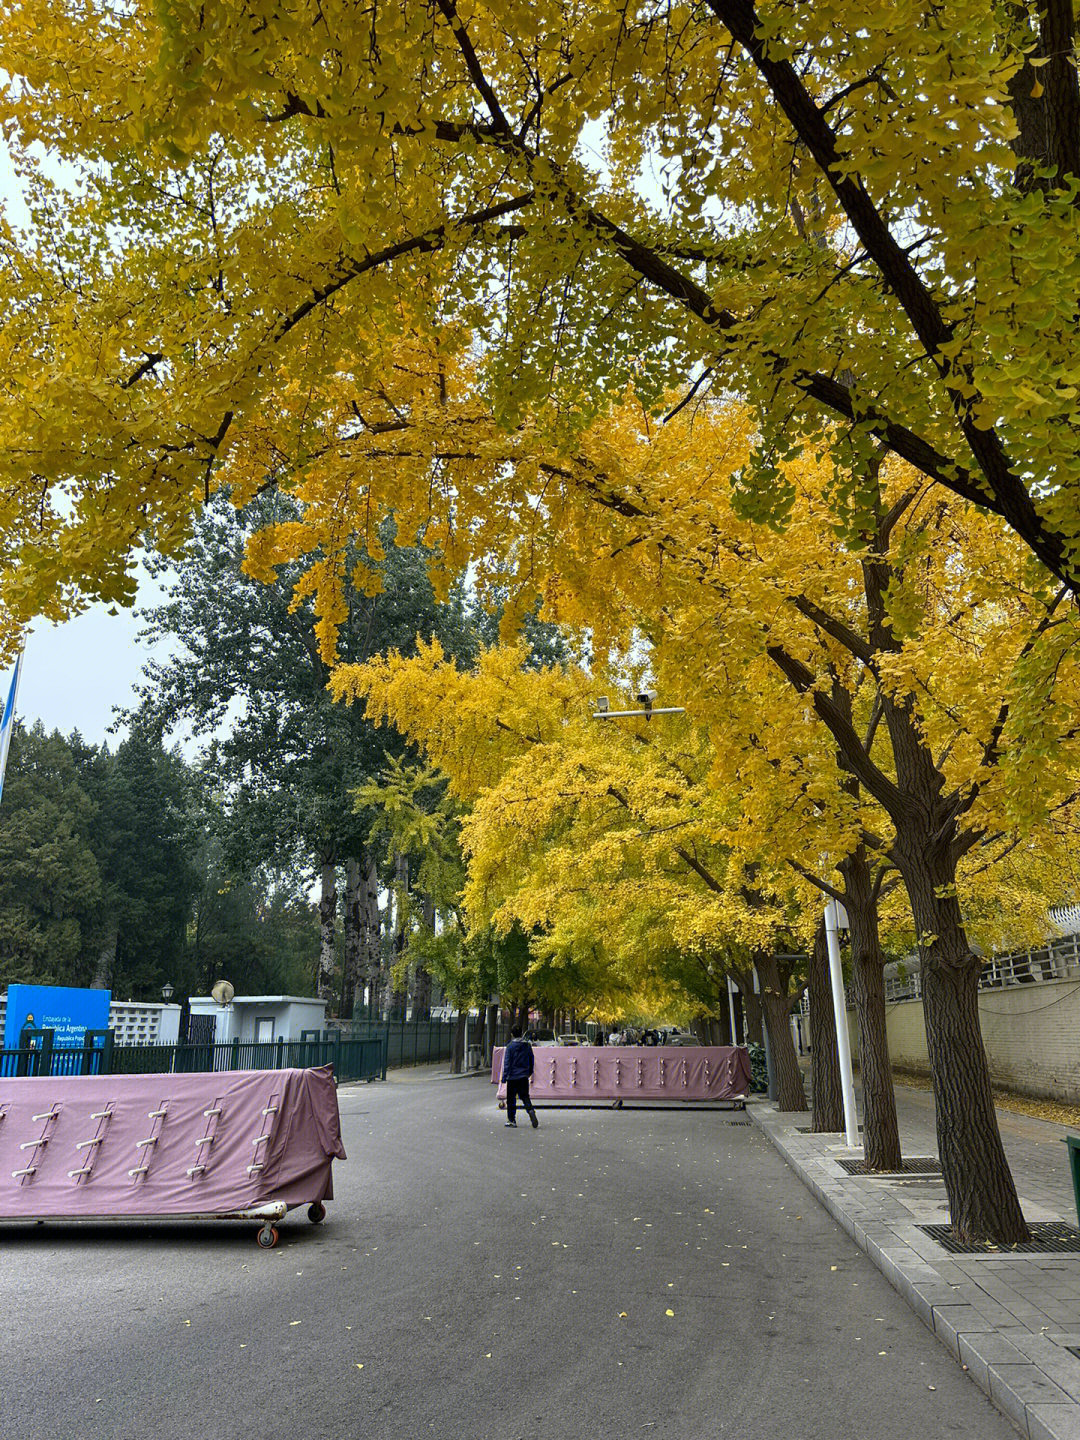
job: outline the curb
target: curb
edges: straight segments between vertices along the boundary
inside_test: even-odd
[[[972,1284],[947,1253],[919,1229],[912,1214],[891,1216],[862,1212],[850,1189],[843,1198],[844,1183],[825,1170],[826,1155],[798,1153],[802,1137],[789,1134],[792,1121],[770,1103],[747,1106],[749,1115],[809,1190],[947,1348],[975,1382],[1028,1440],[1080,1440],[1080,1364],[1059,1344],[1022,1324],[987,1292]]]

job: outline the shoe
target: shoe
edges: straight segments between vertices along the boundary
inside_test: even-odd
[[[539,1128],[539,1122],[537,1117],[534,1112],[530,1116],[531,1125],[534,1130]]]
[[[509,1120],[505,1122],[505,1128],[517,1128],[516,1121]]]

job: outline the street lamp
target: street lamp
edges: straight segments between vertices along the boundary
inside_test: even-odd
[[[171,999],[174,993],[174,987],[167,981],[162,988],[162,997],[167,1004]]]

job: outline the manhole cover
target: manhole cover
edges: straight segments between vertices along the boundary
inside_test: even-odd
[[[1028,1225],[1031,1241],[1011,1246],[999,1246],[984,1242],[959,1240],[948,1225],[933,1224],[919,1226],[921,1230],[951,1253],[1001,1257],[1015,1254],[1072,1253],[1080,1252],[1080,1231],[1060,1222],[1036,1222]]]
[[[887,1171],[869,1170],[865,1160],[854,1160],[842,1159],[838,1161],[839,1165],[850,1175],[887,1179],[897,1175],[937,1175],[941,1173],[940,1161],[931,1157],[923,1157],[903,1160],[899,1169]]]

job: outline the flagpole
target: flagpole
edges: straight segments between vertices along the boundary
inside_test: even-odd
[[[17,658],[7,701],[0,715],[0,798],[2,798],[3,787],[11,736],[14,724],[14,717],[24,651],[20,651]]]

